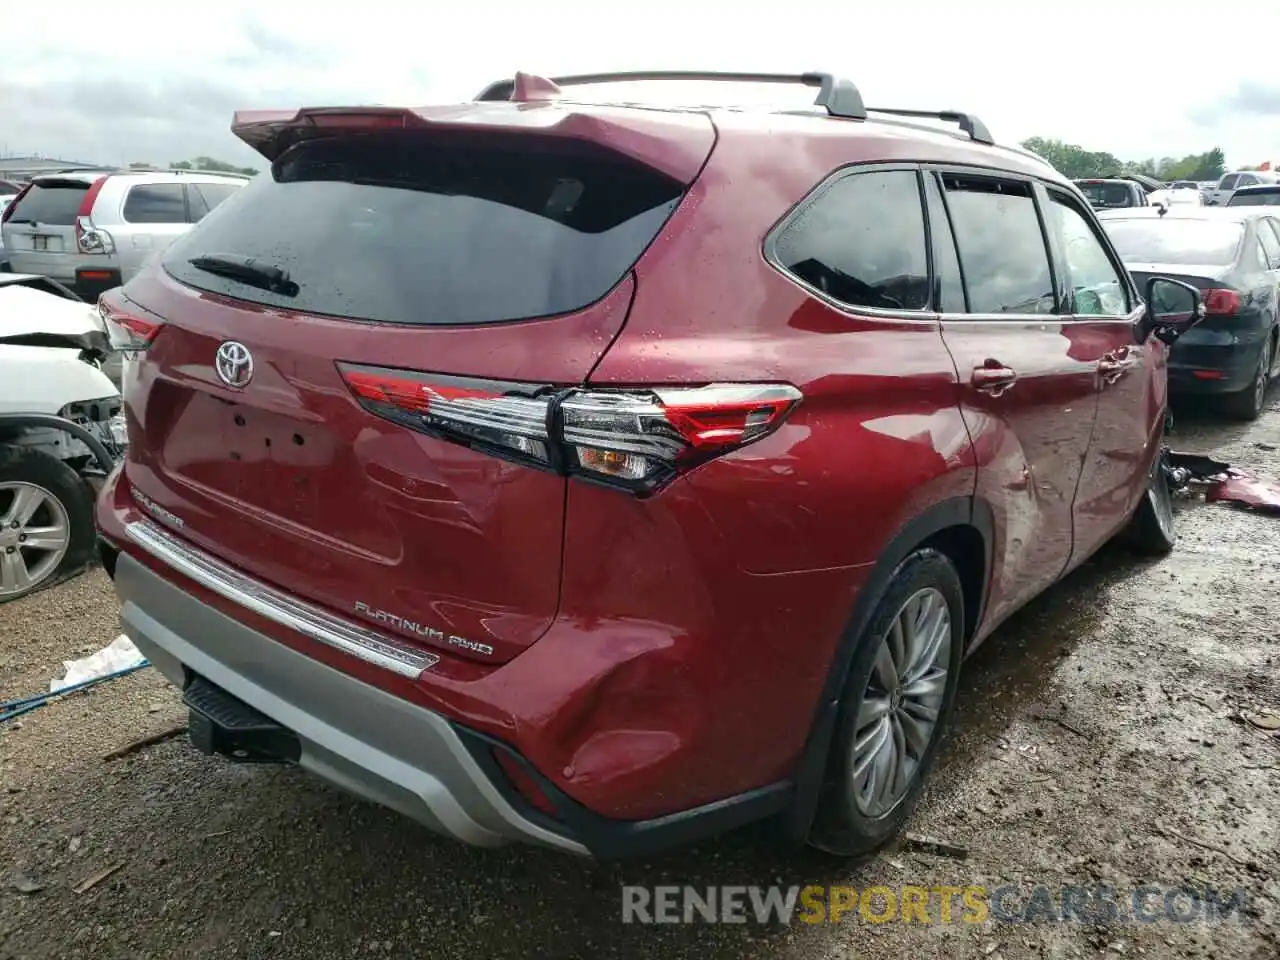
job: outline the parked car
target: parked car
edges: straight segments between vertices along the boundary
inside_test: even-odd
[[[98,500],[104,562],[123,601],[123,631],[183,691],[199,748],[239,759],[287,760],[474,845],[522,840],[601,857],[641,854],[776,814],[790,836],[845,855],[877,848],[901,826],[939,749],[964,657],[1009,615],[1120,533],[1144,551],[1167,553],[1175,536],[1162,455],[1166,344],[1199,315],[1193,286],[1152,278],[1146,306],[1081,193],[1024,149],[998,146],[976,116],[941,111],[960,133],[911,122],[918,112],[867,108],[849,80],[814,74],[768,79],[820,87],[815,110],[765,113],[574,103],[560,89],[602,77],[498,81],[470,108],[357,108],[238,114],[232,129],[272,166],[98,307],[123,350],[129,454]],[[671,74],[606,76],[632,82]]]
[[[1175,277],[1200,289],[1207,317],[1174,345],[1169,360],[1169,389],[1175,393],[1216,396],[1231,414],[1247,421],[1258,418],[1280,354],[1277,301],[1280,282],[1280,210],[1271,215],[1265,207],[1230,207],[1224,208],[1173,208],[1163,217],[1158,210],[1108,212],[1101,219],[1130,272],[1139,281],[1154,275]]]
[[[1169,188],[1154,190],[1147,194],[1147,201],[1150,206],[1167,206],[1177,205],[1203,206],[1203,199],[1198,189],[1173,184]]]
[[[1129,179],[1112,178],[1114,179],[1080,179],[1073,181],[1095,210],[1111,209],[1131,207],[1143,207],[1149,205],[1147,190],[1139,182]]]
[[[64,172],[35,177],[6,208],[0,221],[0,231],[13,271],[52,277],[92,301],[99,293],[128,281],[149,257],[157,255],[169,243],[246,183],[242,175],[183,171],[107,172],[93,170]]]
[[[64,287],[45,277],[0,273],[0,604],[17,599],[59,582],[84,568],[97,554],[92,498],[121,454],[126,439],[118,389],[102,368],[110,353],[106,332],[96,312]]]
[[[1276,174],[1271,171],[1241,171],[1226,174],[1221,178],[1206,200],[1207,205],[1226,206],[1234,191],[1239,188],[1261,184],[1270,184],[1279,182]]]
[[[1273,206],[1280,205],[1280,183],[1274,184],[1261,184],[1248,186],[1237,189],[1226,203],[1226,207],[1257,206]]]

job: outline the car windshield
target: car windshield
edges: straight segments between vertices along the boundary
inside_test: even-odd
[[[1224,266],[1234,262],[1243,234],[1243,226],[1236,222],[1216,222],[1198,219],[1178,219],[1153,218],[1109,220],[1103,223],[1123,261],[1131,263],[1186,264]]]
[[[1262,190],[1246,190],[1235,193],[1228,202],[1227,206],[1257,206],[1280,205],[1280,187],[1275,187]]]
[[[1083,182],[1078,185],[1092,206],[1096,208],[1109,208],[1133,206],[1132,191],[1128,183],[1106,182]]]

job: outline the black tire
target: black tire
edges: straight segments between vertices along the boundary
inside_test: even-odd
[[[61,461],[42,452],[19,446],[0,445],[0,496],[0,520],[12,499],[12,491],[4,489],[3,485],[18,483],[36,487],[55,500],[66,514],[69,532],[67,549],[57,564],[29,586],[16,592],[0,591],[0,604],[22,598],[59,583],[80,572],[90,564],[93,558],[96,540],[92,492],[86,482],[71,468]],[[0,553],[15,547],[10,544],[0,545]]]
[[[1254,421],[1259,417],[1265,406],[1265,395],[1270,383],[1274,359],[1273,350],[1273,337],[1269,337],[1263,341],[1255,374],[1248,387],[1238,392],[1226,395],[1222,399],[1223,410],[1230,416],[1241,421]]]
[[[917,800],[946,731],[953,708],[965,642],[963,589],[952,560],[937,550],[925,548],[912,553],[898,566],[865,629],[855,640],[855,651],[844,691],[839,718],[816,815],[808,840],[810,845],[839,856],[854,857],[873,853],[896,836]],[[946,674],[936,718],[926,747],[915,759],[904,790],[885,811],[873,814],[861,809],[854,786],[853,750],[857,737],[858,716],[867,693],[881,644],[907,602],[924,590],[936,591],[945,602],[950,621]]]
[[[1163,447],[1153,462],[1145,492],[1126,530],[1125,542],[1138,554],[1154,557],[1166,556],[1172,551],[1176,542],[1176,525],[1174,520],[1172,491],[1170,487],[1167,466],[1167,452]]]

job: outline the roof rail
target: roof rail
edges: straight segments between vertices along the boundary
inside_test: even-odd
[[[496,81],[477,94],[476,101],[500,101],[516,99],[517,91],[531,87],[545,95],[548,83],[557,87],[606,83],[656,80],[733,82],[738,83],[787,83],[820,88],[814,104],[825,109],[830,116],[846,119],[865,120],[868,114],[860,93],[852,82],[829,73],[813,72],[797,74],[748,73],[702,71],[634,71],[575,75],[544,78],[519,73],[515,78]]]
[[[235,171],[228,171],[180,168],[156,168],[147,170],[142,169],[130,171],[136,173],[155,173],[160,172],[178,174],[194,174],[220,176],[242,179],[251,179],[251,175]]]
[[[974,115],[956,111],[931,111],[910,109],[869,107],[866,112],[906,117],[935,119],[955,123],[974,141],[988,145],[996,145],[986,125]]]

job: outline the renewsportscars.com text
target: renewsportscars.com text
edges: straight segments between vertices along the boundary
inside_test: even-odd
[[[707,923],[816,924],[841,922],[938,924],[1029,923],[1077,922],[1087,924],[1122,923],[1217,923],[1233,917],[1242,922],[1247,912],[1247,894],[1241,889],[1149,884],[1125,892],[1109,886],[1036,885],[1031,887],[939,886],[724,886],[697,888],[690,886],[622,887],[622,919],[624,923],[667,924]]]

